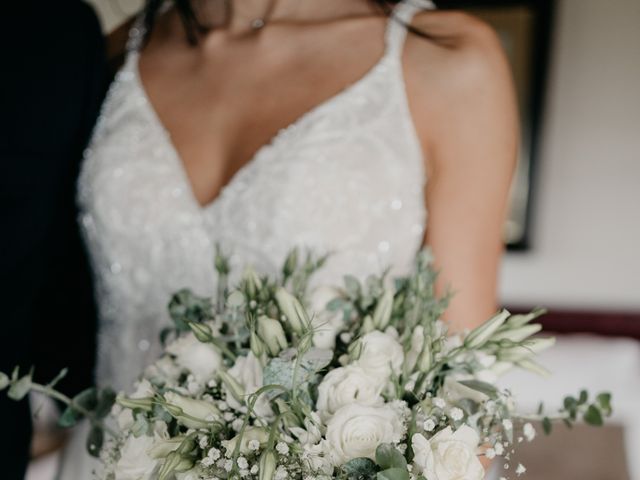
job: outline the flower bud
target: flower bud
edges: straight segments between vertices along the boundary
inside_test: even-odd
[[[232,376],[228,372],[224,371],[219,371],[218,374],[222,381],[234,398],[236,400],[241,403],[244,403],[244,399],[245,393],[244,387]]]
[[[486,343],[491,337],[504,323],[511,314],[505,309],[503,309],[488,321],[471,331],[467,336],[464,341],[465,346],[469,349],[475,349],[480,347]]]
[[[249,445],[252,440],[257,440],[262,448],[267,444],[269,437],[269,432],[263,428],[259,427],[247,427],[242,435],[238,434],[227,442],[225,446],[227,457],[231,457],[237,448],[240,454],[247,454],[251,452]]]
[[[360,328],[360,334],[364,334],[372,332],[375,328],[371,315],[367,315],[363,320],[362,324]]]
[[[276,300],[280,309],[287,319],[294,332],[300,335],[306,331],[310,323],[309,318],[305,310],[298,300],[285,289],[281,287],[275,293]]]
[[[253,353],[257,359],[261,357],[265,350],[265,345],[254,330],[252,330],[250,336],[250,348]]]
[[[261,455],[259,463],[259,480],[272,480],[274,476],[276,468],[277,462],[276,456],[274,452],[269,450],[265,450]]]
[[[431,339],[429,336],[425,336],[425,340],[423,346],[423,348],[417,360],[416,365],[417,369],[421,372],[424,373],[428,372],[432,365]]]
[[[276,398],[275,401],[280,415],[286,427],[286,428],[299,427],[300,425],[296,416],[291,409],[287,403],[281,398]]]
[[[227,298],[227,305],[233,308],[238,308],[243,306],[246,301],[245,296],[240,290],[234,290]]]
[[[213,422],[220,417],[220,413],[216,407],[210,402],[185,397],[173,392],[168,392],[164,394],[165,402],[164,407],[179,423],[189,428],[199,429],[200,428],[209,428]]]
[[[503,340],[508,340],[514,342],[520,342],[540,331],[542,329],[542,325],[538,324],[530,324],[521,327],[508,329],[498,332],[494,336],[493,334],[492,340],[496,341]]]
[[[165,480],[170,479],[174,472],[183,472],[188,470],[193,467],[194,463],[192,459],[181,455],[176,451],[169,453],[158,474],[158,480]]]
[[[250,298],[255,298],[258,292],[262,287],[262,282],[256,272],[252,268],[248,266],[244,272],[243,278],[247,294],[248,294]]]
[[[512,362],[516,363],[528,358],[554,345],[555,341],[555,337],[548,337],[544,338],[535,338],[527,341],[520,345],[504,349],[498,352],[497,356],[500,361]]]
[[[203,343],[209,343],[213,337],[211,328],[207,324],[198,322],[188,322],[188,325],[198,340]]]
[[[283,268],[283,273],[286,279],[287,278],[292,275],[297,267],[298,261],[298,251],[295,247],[288,255],[285,261]]]
[[[147,452],[149,456],[154,459],[159,459],[167,457],[170,453],[178,449],[186,437],[182,436],[176,437],[164,440],[158,440]]]
[[[133,398],[127,397],[123,395],[119,395],[116,400],[118,404],[127,409],[134,410],[138,409],[146,411],[151,411],[153,408],[153,403],[154,401],[152,397],[137,398]]]
[[[372,319],[375,327],[380,330],[384,330],[390,321],[394,298],[394,292],[389,289],[385,289],[383,296],[379,300],[376,306]]]
[[[257,318],[257,332],[259,336],[264,342],[270,355],[275,356],[283,349],[287,348],[288,345],[284,331],[279,321],[263,315]]]

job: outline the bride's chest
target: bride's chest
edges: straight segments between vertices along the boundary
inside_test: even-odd
[[[80,181],[79,201],[98,242],[103,238],[101,249],[106,252],[118,248],[139,251],[141,256],[148,255],[148,245],[160,245],[159,250],[180,250],[187,256],[195,243],[205,250],[218,242],[277,261],[292,246],[302,245],[324,250],[359,249],[383,253],[394,247],[412,246],[422,236],[425,216],[422,191],[424,176],[420,157],[411,139],[399,125],[402,121],[396,105],[366,96],[366,92],[354,92],[337,105],[329,104],[278,133],[271,143],[260,149],[252,160],[235,174],[213,202],[203,208],[198,204],[177,153],[149,107],[147,99],[132,88],[130,74],[124,72],[110,94],[86,157]]]

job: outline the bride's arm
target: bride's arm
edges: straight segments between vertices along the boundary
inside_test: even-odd
[[[502,236],[509,190],[517,155],[518,139],[518,122],[516,102],[509,67],[496,36],[490,28],[474,18],[459,13],[437,12],[419,16],[415,22],[420,29],[442,37],[442,42],[426,42],[416,38],[408,41],[406,52],[407,77],[411,106],[426,157],[427,181],[425,196],[428,218],[425,243],[431,245],[440,274],[438,286],[441,291],[450,285],[455,294],[446,315],[454,330],[471,328],[486,320],[495,312],[498,268],[503,248]]]

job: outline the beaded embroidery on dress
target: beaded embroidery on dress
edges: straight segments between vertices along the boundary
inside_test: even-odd
[[[215,292],[213,262],[215,244],[219,242],[238,264],[252,263],[258,271],[273,272],[292,246],[307,246],[319,252],[334,252],[326,266],[317,274],[316,283],[341,282],[342,272],[377,273],[391,264],[398,270],[409,266],[422,240],[426,215],[423,198],[424,171],[422,154],[409,111],[402,74],[401,53],[407,29],[393,19],[388,23],[386,51],[382,59],[354,84],[308,112],[282,131],[236,174],[213,202],[202,208],[195,199],[178,155],[147,97],[137,71],[139,29],[133,32],[130,52],[109,93],[84,162],[79,182],[81,220],[96,275],[101,320],[97,380],[119,389],[129,387],[138,372],[156,356],[158,331],[169,322],[166,306],[172,292],[189,287],[202,296]],[[423,3],[404,1],[393,12],[399,21],[408,21]]]
[[[127,58],[110,89],[83,164],[79,184],[80,221],[93,263],[100,314],[97,381],[119,390],[129,388],[137,375],[158,355],[158,332],[171,322],[165,309],[172,293],[186,287],[201,295],[212,295],[216,288],[213,262],[216,243],[221,245],[236,265],[252,264],[257,271],[274,274],[292,246],[308,247],[319,253],[332,252],[328,262],[314,278],[315,284],[340,284],[344,272],[356,273],[363,278],[393,265],[392,274],[409,270],[422,241],[426,219],[423,196],[425,177],[421,148],[409,111],[400,56],[407,31],[405,25],[419,9],[434,8],[429,0],[404,0],[396,6],[386,32],[386,48],[383,57],[359,80],[311,110],[275,136],[230,181],[215,200],[203,208],[197,203],[177,152],[144,91],[137,67],[138,49],[143,32],[139,26],[133,27]],[[91,467],[71,445],[63,466],[61,479],[91,478]]]

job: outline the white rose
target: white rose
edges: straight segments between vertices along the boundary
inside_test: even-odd
[[[263,386],[263,368],[258,358],[251,352],[245,357],[238,357],[233,367],[228,370],[228,374],[232,377],[244,388],[245,396],[253,394]],[[258,399],[254,407],[256,414],[261,417],[271,417],[273,414],[267,395],[261,395]],[[240,410],[244,405],[235,399],[225,385],[226,396],[226,400],[230,407],[236,410]]]
[[[216,372],[222,365],[222,357],[218,350],[211,344],[201,342],[191,333],[182,336],[169,345],[165,350],[176,357],[176,362],[179,366],[188,370],[193,374],[198,382],[205,383],[213,378]]]
[[[166,392],[164,397],[169,406],[177,407],[182,410],[184,415],[174,415],[179,422],[188,428],[207,428],[212,421],[214,421],[220,417],[220,412],[211,402],[189,398],[180,395],[173,392]]]
[[[366,457],[374,460],[377,447],[381,444],[399,442],[404,434],[405,427],[402,417],[398,415],[397,410],[385,405],[376,407],[351,404],[343,407],[337,411],[327,424],[326,438],[330,451],[330,455],[334,465],[339,466],[352,459],[362,457]]]
[[[404,360],[404,352],[402,346],[389,334],[377,330],[366,334],[360,339],[361,345],[360,355],[355,363],[374,375],[388,377],[392,372],[398,374],[401,372]]]
[[[311,325],[314,330],[313,343],[317,348],[334,349],[337,335],[345,328],[342,311],[330,312],[327,308],[327,304],[334,299],[343,296],[343,292],[336,288],[328,286],[320,286],[313,290],[310,297],[310,312],[312,315]]]
[[[318,387],[318,398],[316,407],[323,419],[328,419],[338,410],[345,405],[354,404],[372,406],[384,403],[381,393],[385,385],[384,381],[381,382],[380,376],[374,376],[370,374],[359,365],[349,365],[331,370],[324,378]]]
[[[154,438],[147,436],[136,437],[131,435],[126,440],[121,450],[121,455],[115,467],[115,480],[150,480],[156,477],[155,472],[159,462],[149,456],[148,452],[154,443]]]
[[[479,437],[475,430],[463,424],[455,433],[450,426],[439,432],[428,440],[421,434],[414,434],[412,438],[412,446],[414,453],[414,463],[419,472],[430,480],[482,480],[485,474],[484,469],[476,454],[479,441]]]

